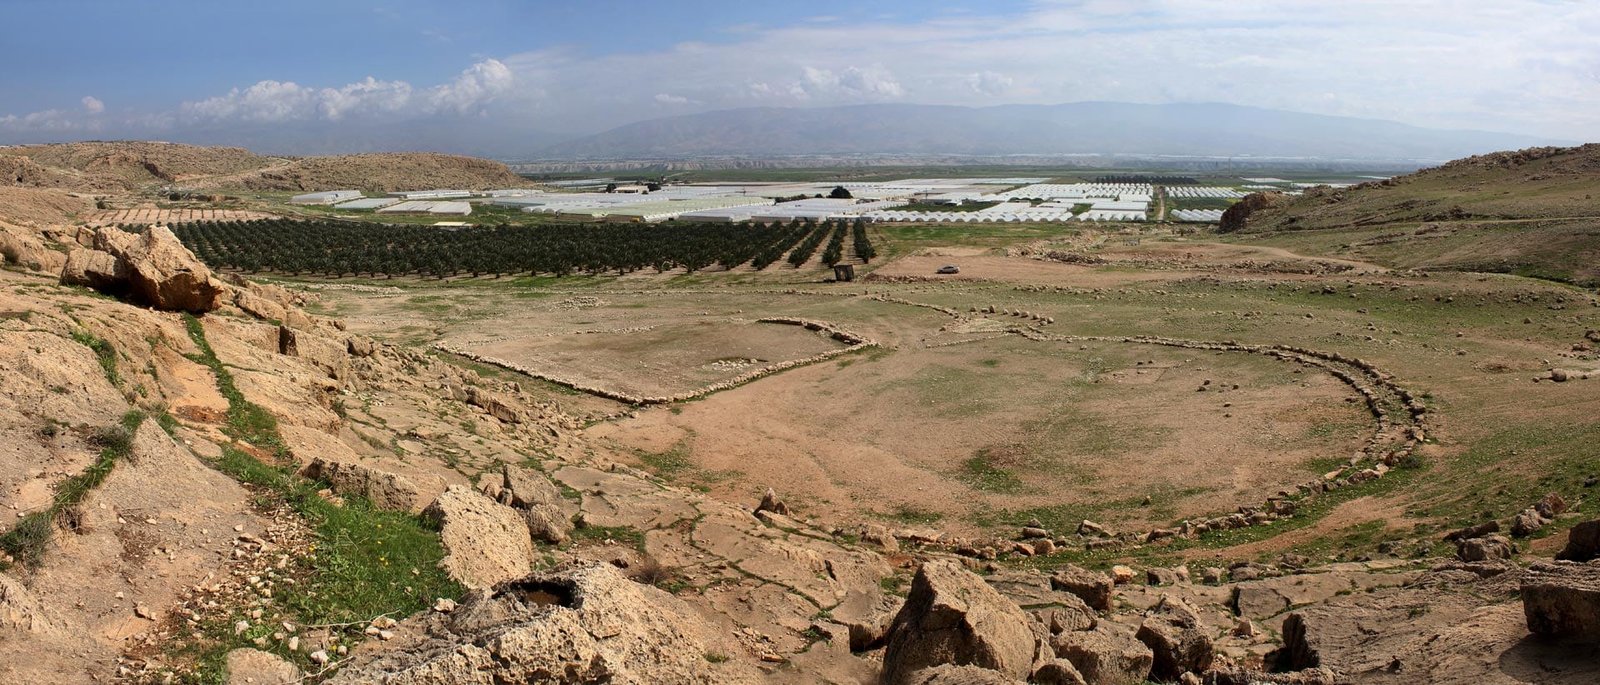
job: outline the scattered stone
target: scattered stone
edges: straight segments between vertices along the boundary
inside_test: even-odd
[[[1485,561],[1499,559],[1510,559],[1517,551],[1515,544],[1505,537],[1497,534],[1492,534],[1485,537],[1461,540],[1457,541],[1457,558],[1465,562]]]
[[[1136,572],[1130,567],[1123,565],[1114,565],[1111,570],[1111,576],[1115,584],[1119,585],[1123,585],[1132,583],[1136,576]]]

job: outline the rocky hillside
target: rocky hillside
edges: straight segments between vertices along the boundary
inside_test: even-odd
[[[432,153],[380,153],[342,156],[301,158],[286,164],[244,174],[208,179],[195,185],[201,187],[304,191],[353,188],[377,192],[433,188],[485,189],[526,186],[527,181],[509,170],[504,164],[476,158]]]
[[[92,142],[21,146],[0,149],[0,178],[10,185],[65,188],[75,190],[135,189],[152,185],[180,184],[193,179],[236,173],[267,167],[275,163],[273,159],[256,155],[242,148],[207,147],[157,142],[126,141],[122,142]]]
[[[1538,148],[1470,157],[1408,175],[1345,189],[1313,189],[1302,197],[1253,216],[1246,230],[1254,232],[1381,225],[1401,222],[1539,219],[1600,216],[1600,143],[1570,148]]]
[[[1300,197],[1258,193],[1235,205],[1223,218],[1222,231],[1251,234],[1251,239],[1331,256],[1376,262],[1401,268],[1505,272],[1588,285],[1600,285],[1600,143],[1570,148],[1538,148],[1471,157],[1404,176],[1345,189],[1313,188]]]
[[[380,192],[432,188],[482,189],[523,186],[527,182],[500,163],[476,158],[430,153],[382,153],[325,157],[281,158],[259,156],[242,148],[196,146],[154,142],[93,142],[9,147],[0,147],[0,187],[45,188],[90,193],[111,193],[174,186],[193,189],[303,191],[354,188]]]
[[[338,320],[306,313],[313,293],[214,275],[167,231],[0,226],[0,512],[0,679],[4,683],[326,683],[405,685],[476,683],[1092,684],[1593,683],[1600,679],[1600,526],[1553,493],[1508,521],[1509,534],[1574,523],[1556,561],[1523,553],[1495,520],[1448,534],[1455,558],[1395,558],[1327,565],[1291,553],[1263,561],[1223,563],[1201,550],[1147,567],[1031,566],[1036,555],[1111,542],[1092,521],[1064,531],[1034,523],[1002,538],[964,538],[930,527],[809,520],[769,490],[759,502],[724,501],[604,458],[576,419],[508,377],[489,377],[440,357],[354,335]],[[1294,503],[1281,499],[1271,512],[1248,506],[1218,521],[1294,519]],[[1155,533],[1122,533],[1114,544],[1145,545],[1159,540]]]

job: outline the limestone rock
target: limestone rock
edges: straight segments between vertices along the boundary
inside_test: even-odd
[[[495,479],[486,479],[483,485],[493,498],[520,511],[533,538],[552,544],[563,544],[569,539],[573,526],[571,519],[563,512],[562,505],[563,499],[558,489],[548,477],[534,470],[507,464]]]
[[[574,526],[571,520],[563,515],[559,508],[541,506],[521,511],[522,516],[531,538],[547,543],[557,545],[565,544],[569,539]]]
[[[1107,611],[1111,609],[1114,583],[1111,577],[1105,574],[1088,570],[1075,566],[1067,565],[1051,576],[1051,584],[1053,588],[1073,594],[1081,599],[1090,607],[1099,611]]]
[[[946,664],[922,669],[911,675],[903,682],[907,685],[1021,685],[1023,681],[989,669],[973,666]]]
[[[1195,609],[1181,601],[1171,597],[1165,597],[1142,622],[1135,636],[1153,651],[1152,677],[1159,680],[1174,680],[1186,672],[1202,672],[1210,667],[1214,657],[1214,648],[1212,640]]]
[[[227,685],[281,685],[300,682],[304,676],[295,665],[271,653],[249,648],[240,648],[228,652],[226,656],[228,678]]]
[[[536,507],[560,507],[563,499],[560,491],[548,477],[538,471],[506,463],[502,469],[503,487],[498,498],[501,503],[520,509]]]
[[[1547,519],[1539,514],[1535,507],[1529,507],[1516,515],[1511,526],[1511,532],[1514,537],[1527,537],[1538,531],[1547,523]]]
[[[786,516],[790,514],[790,509],[777,495],[775,491],[769,487],[765,493],[755,512],[770,512]]]
[[[453,578],[470,588],[485,588],[501,582],[524,577],[531,567],[534,550],[527,525],[518,513],[469,488],[457,485],[449,487],[423,513],[441,523],[440,539],[448,555],[439,563]]]
[[[885,594],[875,589],[864,591],[852,591],[831,612],[833,620],[847,627],[849,635],[849,644],[851,652],[861,652],[876,649],[883,646],[889,634],[890,628],[905,603],[903,598]]]
[[[1086,685],[1085,679],[1068,660],[1057,658],[1038,666],[1028,681],[1037,685]]]
[[[95,251],[70,254],[61,278],[64,283],[86,285],[111,294],[128,294],[137,302],[165,311],[209,312],[220,306],[227,287],[165,227],[153,227],[137,235],[112,227],[103,227],[95,233]],[[109,255],[114,261],[109,263],[103,255]]]
[[[1121,628],[1103,622],[1093,630],[1062,633],[1051,638],[1051,643],[1058,656],[1071,662],[1088,685],[1132,685],[1143,682],[1149,675],[1153,664],[1153,653],[1147,646]]]
[[[62,284],[83,286],[111,294],[120,294],[126,291],[128,276],[125,265],[114,256],[106,252],[85,248],[76,248],[69,253],[63,266],[60,279]]]
[[[1535,563],[1522,576],[1520,589],[1529,630],[1536,634],[1553,637],[1576,637],[1600,641],[1600,563],[1581,563],[1559,561],[1551,563]]]
[[[1600,557],[1600,519],[1577,524],[1569,531],[1567,545],[1556,555],[1556,559],[1570,561],[1589,561]]]
[[[358,462],[336,460],[332,458],[319,456],[314,458],[301,470],[301,474],[308,478],[327,482],[337,493],[359,495],[371,501],[378,508],[397,511],[413,511],[420,496],[418,487],[407,478]]]
[[[1497,534],[1492,534],[1484,537],[1461,540],[1457,541],[1457,557],[1462,561],[1469,562],[1511,558],[1516,553],[1516,546],[1507,538]]]
[[[905,604],[894,620],[884,658],[884,681],[892,685],[914,682],[912,675],[921,669],[945,664],[978,666],[996,671],[1018,681],[1029,676],[1036,651],[1036,641],[1027,614],[978,577],[954,561],[938,560],[923,564],[914,579]]]
[[[1280,673],[1269,673],[1241,668],[1234,666],[1213,669],[1207,673],[1205,682],[1211,685],[1335,685],[1339,682],[1335,673],[1327,668],[1306,669],[1299,671]]]
[[[28,232],[23,229],[0,225],[0,263],[15,265],[33,271],[48,273],[60,273],[64,266],[66,258],[64,254],[48,247],[35,235]]]
[[[681,685],[735,681],[722,672],[735,664],[715,665],[708,661],[710,629],[686,605],[662,590],[630,581],[609,564],[576,565],[503,583],[491,589],[473,593],[451,613],[425,612],[406,620],[422,637],[414,642],[395,641],[374,652],[359,652],[328,682],[340,685],[437,685],[447,683],[545,683],[564,684],[613,683]]]

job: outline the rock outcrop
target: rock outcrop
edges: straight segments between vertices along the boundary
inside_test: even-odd
[[[202,313],[214,310],[221,305],[228,288],[165,227],[152,227],[139,235],[107,226],[95,232],[94,249],[82,248],[69,253],[61,278],[64,284],[86,286],[114,295],[126,295],[137,302],[160,310]]]
[[[304,676],[295,665],[271,653],[249,648],[231,650],[226,656],[226,662],[228,674],[227,685],[287,685],[301,682]]]
[[[381,470],[358,462],[337,460],[320,456],[312,459],[299,473],[307,478],[327,482],[334,491],[344,494],[355,494],[366,498],[379,508],[398,511],[412,511],[419,497],[419,490],[413,482],[403,476]]]
[[[746,681],[735,664],[714,665],[708,657],[720,647],[707,642],[708,631],[682,602],[660,590],[630,581],[608,564],[567,567],[514,580],[471,595],[451,613],[428,612],[403,622],[398,632],[417,635],[359,653],[329,682],[341,685],[434,685],[446,683],[596,683],[681,685]]]
[[[574,527],[571,520],[564,512],[562,495],[552,481],[544,474],[507,463],[500,472],[486,475],[479,483],[479,489],[492,498],[520,512],[531,536],[535,539],[552,544],[563,544],[568,540]]]
[[[1135,637],[1151,649],[1153,654],[1151,677],[1160,680],[1175,680],[1186,672],[1202,673],[1210,667],[1214,658],[1214,644],[1196,610],[1180,600],[1167,596],[1153,609],[1140,625]]]
[[[1556,556],[1557,560],[1573,561],[1580,562],[1593,560],[1600,557],[1600,519],[1577,524],[1569,531],[1567,544]]]
[[[1067,564],[1051,577],[1052,588],[1076,595],[1090,607],[1099,611],[1111,610],[1111,601],[1114,583],[1112,578],[1103,573],[1091,571]]]
[[[976,666],[1019,680],[1026,678],[1031,672],[1038,645],[1027,614],[977,576],[953,561],[938,560],[924,563],[914,578],[906,603],[894,620],[884,658],[884,681],[891,685],[915,682],[913,675],[920,670],[941,665]]]
[[[1089,685],[1134,685],[1142,682],[1149,676],[1154,660],[1152,650],[1121,627],[1102,623],[1092,630],[1064,632],[1051,638],[1057,656],[1070,662]]]
[[[440,563],[453,578],[469,588],[486,588],[502,582],[524,577],[530,571],[534,550],[526,524],[516,511],[464,486],[451,486],[424,511],[424,515],[439,521],[441,543],[448,554]]]
[[[1600,563],[1551,562],[1533,564],[1523,575],[1520,589],[1529,630],[1536,634],[1549,637],[1576,638],[1600,641]]]

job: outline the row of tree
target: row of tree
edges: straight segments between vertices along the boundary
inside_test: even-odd
[[[657,224],[551,224],[532,226],[499,226],[452,230],[418,226],[282,219],[260,219],[248,221],[204,221],[174,225],[173,232],[203,261],[216,268],[331,277],[395,275],[453,276],[628,273],[644,269],[698,271],[717,266],[728,269],[747,264],[758,270],[766,269],[787,254],[789,264],[798,267],[808,261],[822,240],[830,235],[843,236],[845,222],[750,225],[677,223]],[[857,226],[857,253],[861,253],[862,227]]]

